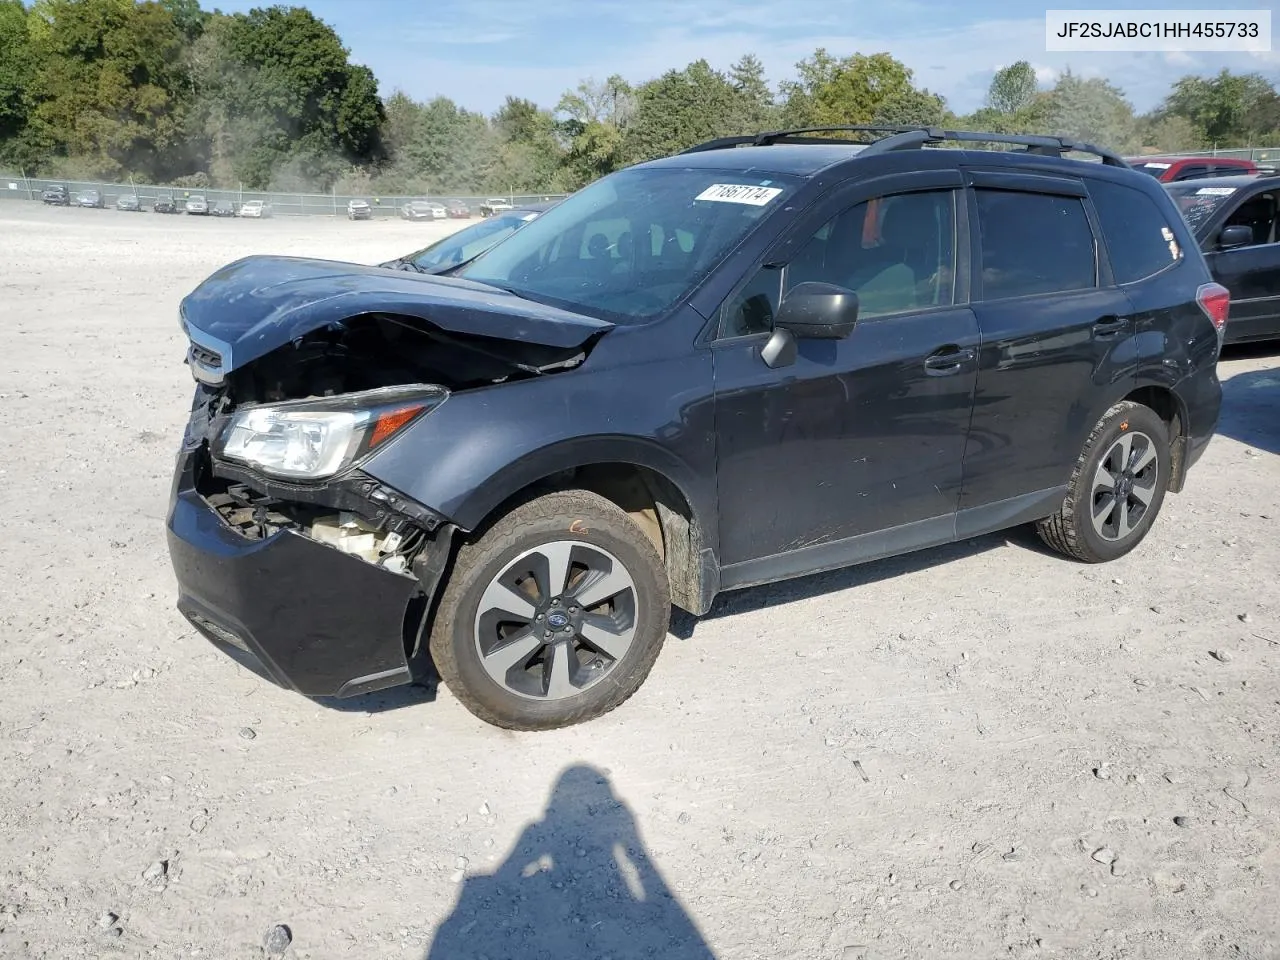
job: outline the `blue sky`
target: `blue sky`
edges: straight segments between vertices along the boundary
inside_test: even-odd
[[[1029,59],[1047,85],[1064,66],[1087,76],[1104,76],[1123,89],[1140,112],[1157,104],[1174,80],[1187,73],[1211,74],[1225,66],[1237,71],[1258,71],[1280,85],[1280,42],[1267,54],[1185,54],[1047,53],[1044,49],[1044,3],[990,0],[879,0],[524,0],[300,0],[340,34],[355,59],[374,70],[384,97],[400,88],[418,100],[444,94],[469,109],[493,112],[510,92],[553,108],[562,93],[587,76],[602,79],[615,72],[636,83],[702,57],[722,69],[748,51],[760,56],[773,83],[792,75],[794,63],[822,45],[835,55],[888,51],[914,71],[917,83],[945,96],[954,110],[966,112],[980,106],[994,70],[1020,59]],[[1130,3],[1124,9],[1206,9],[1209,2]],[[273,0],[213,0],[226,13],[266,5]],[[1106,7],[1095,2],[1053,3],[1054,9]],[[1231,9],[1269,9],[1270,3],[1234,2]]]

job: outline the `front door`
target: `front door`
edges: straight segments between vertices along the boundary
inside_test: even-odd
[[[952,537],[975,380],[978,329],[963,280],[966,251],[958,173],[945,171],[904,179],[868,196],[866,187],[831,198],[781,242],[787,262],[778,264],[775,250],[721,308],[714,351],[722,583],[726,587],[813,571],[948,540]],[[855,290],[860,298],[859,324],[844,340],[799,340],[795,362],[771,369],[760,356],[780,300],[791,286],[806,281],[824,281]]]
[[[1231,299],[1226,335],[1228,341],[1234,342],[1280,336],[1280,239],[1277,212],[1280,201],[1280,190],[1250,195],[1228,216],[1215,236],[1228,226],[1247,226],[1253,233],[1253,243],[1233,250],[1206,250],[1206,259],[1215,278],[1230,291]]]

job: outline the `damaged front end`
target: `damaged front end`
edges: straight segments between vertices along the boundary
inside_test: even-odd
[[[218,412],[227,402],[226,392],[201,387],[179,458],[168,522],[170,554],[179,585],[179,609],[206,638],[254,672],[282,686],[312,697],[345,697],[413,681],[430,605],[447,564],[454,528],[445,519],[337,459],[372,448],[377,431],[405,416],[404,395],[378,391],[345,395],[327,412],[303,404],[251,405]],[[325,437],[318,412],[347,421],[367,418],[368,423],[350,436]],[[356,404],[391,410],[391,415],[352,418],[350,408]],[[340,466],[330,475],[304,479],[280,475],[310,469],[325,473],[333,462]]]
[[[412,681],[419,672],[431,605],[445,573],[456,528],[448,519],[360,470],[363,461],[460,392],[569,369],[581,363],[601,329],[586,318],[575,332],[571,323],[533,316],[534,335],[516,339],[492,336],[492,304],[482,311],[491,321],[474,323],[484,334],[464,329],[459,319],[479,308],[473,303],[427,303],[436,319],[372,311],[334,320],[308,305],[306,322],[281,316],[272,326],[248,316],[238,332],[226,320],[200,325],[190,314],[199,314],[200,289],[184,302],[183,327],[191,343],[187,359],[198,384],[175,475],[168,524],[170,554],[179,585],[179,609],[204,636],[257,674],[310,697],[346,697]],[[281,325],[295,334],[282,342]]]

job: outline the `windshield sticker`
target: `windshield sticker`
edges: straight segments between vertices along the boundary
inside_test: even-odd
[[[734,184],[713,184],[696,197],[695,200],[736,203],[757,206],[764,206],[783,192],[782,188]]]
[[[1199,196],[1228,196],[1235,192],[1235,188],[1225,187],[1205,187],[1197,190],[1196,193]]]
[[[1165,170],[1170,169],[1172,165],[1168,163],[1151,162],[1143,164],[1143,166],[1150,169]]]

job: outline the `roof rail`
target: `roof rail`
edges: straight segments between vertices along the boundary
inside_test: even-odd
[[[847,144],[851,141],[829,137],[807,137],[802,134],[848,132],[859,132],[897,134],[917,129],[913,126],[891,125],[838,125],[789,129],[764,132],[757,134],[717,138],[681,151],[682,155],[743,146],[766,146],[778,143],[797,144]]]
[[[1113,151],[1063,137],[949,130],[927,126],[848,125],[773,131],[754,135],[719,138],[687,149],[683,153],[694,153],[743,146],[765,146],[780,143],[814,143],[837,144],[850,142],[836,138],[804,137],[803,134],[849,132],[884,133],[888,135],[865,145],[862,156],[926,147],[945,141],[973,143],[998,143],[1024,146],[1026,154],[1059,157],[1068,152],[1090,153],[1098,157],[1108,166],[1129,167],[1128,163]]]

